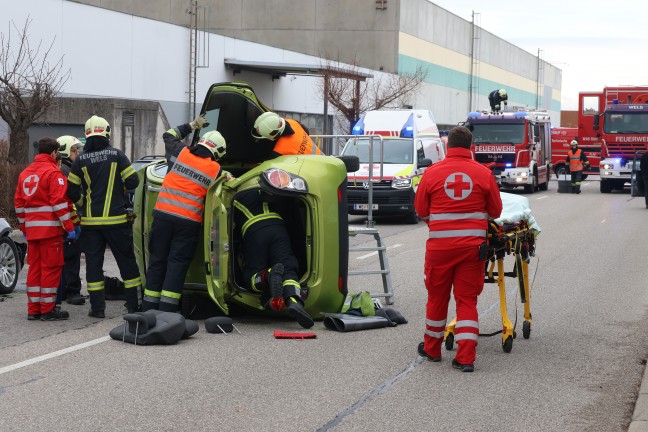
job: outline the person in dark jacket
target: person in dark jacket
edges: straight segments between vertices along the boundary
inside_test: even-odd
[[[644,152],[640,159],[640,169],[641,175],[643,182],[644,188],[644,192],[646,208],[648,209],[648,152]]]
[[[488,97],[492,113],[496,114],[504,110],[501,105],[507,106],[508,97],[507,93],[505,89],[498,89],[500,90],[495,90],[490,93]]]
[[[121,150],[114,148],[110,145],[111,127],[105,119],[94,115],[85,124],[86,142],[83,153],[73,162],[68,179],[68,197],[76,204],[82,197],[84,202],[81,223],[81,248],[86,258],[86,277],[91,306],[89,316],[97,318],[105,318],[105,291],[103,265],[105,251],[108,244],[117,264],[124,283],[127,311],[132,313],[140,309],[141,301],[141,278],[134,254],[132,226],[127,219],[125,190],[135,189],[139,183],[138,177],[128,158]]]

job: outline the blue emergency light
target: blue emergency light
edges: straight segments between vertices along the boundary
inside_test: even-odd
[[[413,124],[414,120],[413,119],[413,114],[410,114],[410,115],[407,121],[403,127],[400,132],[400,137],[403,138],[413,138],[413,129],[414,131]]]
[[[512,167],[512,163],[506,163],[505,165],[507,168]]]
[[[482,115],[480,112],[469,112],[468,115],[469,118],[474,117],[478,117]]]
[[[612,102],[612,104],[618,104],[618,99],[613,99]]]
[[[515,112],[514,115],[514,117],[527,117],[528,113],[526,112]]]
[[[361,116],[355,124],[352,129],[352,135],[364,135],[364,116]]]

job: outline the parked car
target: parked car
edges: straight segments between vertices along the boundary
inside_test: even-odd
[[[27,244],[24,238],[20,238],[14,234],[14,231],[4,218],[0,218],[0,294],[8,294],[13,291],[17,283],[21,269],[23,268],[27,249]]]
[[[205,202],[204,228],[185,282],[183,299],[190,293],[196,298],[215,303],[224,313],[229,313],[229,306],[233,304],[258,311],[264,311],[259,294],[244,288],[241,260],[243,254],[240,230],[234,226],[231,205],[238,192],[245,190],[260,189],[272,197],[289,229],[293,250],[299,260],[299,277],[306,310],[317,319],[321,312],[339,312],[347,293],[348,254],[347,169],[357,170],[358,158],[343,158],[313,155],[272,157],[273,143],[257,141],[250,134],[256,118],[267,109],[257,98],[252,88],[247,83],[220,83],[211,86],[203,104],[203,111],[210,125],[194,133],[192,142],[196,143],[202,134],[217,129],[227,141],[227,154],[219,163],[236,178],[228,181],[222,176],[209,190]],[[139,171],[140,183],[135,192],[134,209],[137,216],[134,226],[134,239],[136,255],[143,283],[148,262],[148,238],[155,202],[167,169],[167,162],[160,161]]]

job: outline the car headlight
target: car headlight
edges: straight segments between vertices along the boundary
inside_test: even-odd
[[[266,181],[272,186],[278,189],[285,190],[290,190],[300,192],[308,192],[306,181],[302,178],[281,169],[273,168],[274,169],[269,169],[263,172],[263,175]]]
[[[600,164],[600,169],[608,170],[609,169],[613,169],[614,167],[614,165],[612,164]]]
[[[404,178],[402,179],[396,179],[392,180],[392,188],[399,189],[411,188],[412,180],[411,178]]]

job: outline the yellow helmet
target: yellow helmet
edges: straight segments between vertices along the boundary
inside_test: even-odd
[[[83,145],[76,137],[69,135],[64,135],[56,139],[60,146],[58,151],[61,156],[65,158],[69,158],[72,148],[82,149]]]
[[[110,140],[110,136],[111,130],[110,126],[104,118],[94,115],[86,121],[85,126],[85,134],[86,138],[93,136],[102,136]]]
[[[226,153],[226,142],[220,132],[216,131],[211,131],[204,134],[198,142],[197,145],[203,146],[209,150],[213,155],[215,159],[219,159],[223,157]]]
[[[253,138],[262,139],[276,140],[284,130],[286,121],[277,114],[273,112],[265,112],[256,119],[252,133]]]

